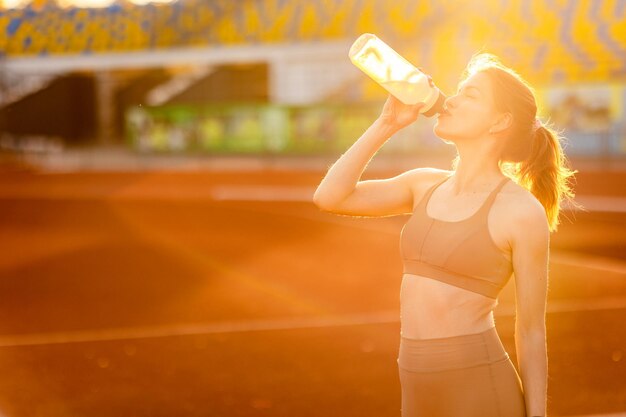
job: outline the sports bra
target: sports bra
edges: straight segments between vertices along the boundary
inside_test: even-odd
[[[471,291],[495,299],[508,281],[513,271],[512,264],[505,256],[503,251],[496,246],[489,232],[487,221],[489,211],[498,193],[510,178],[504,178],[490,194],[476,213],[461,221],[444,221],[432,218],[427,215],[426,208],[433,191],[450,177],[448,176],[431,187],[415,208],[411,216],[402,228],[400,242],[400,247],[403,263],[403,272],[427,277]]]

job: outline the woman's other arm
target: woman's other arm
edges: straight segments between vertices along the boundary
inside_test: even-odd
[[[405,105],[390,94],[380,116],[364,133],[330,168],[315,192],[313,201],[322,210],[340,214],[360,216],[382,216],[407,213],[411,212],[413,197],[411,187],[411,178],[417,170],[408,171],[395,177],[381,180],[358,181],[370,160],[385,142],[395,133],[402,128],[415,121],[419,115],[419,111],[423,104]]]
[[[545,321],[548,285],[548,264],[550,235],[547,218],[544,209],[536,199],[531,198],[517,205],[513,210],[513,238],[511,242],[515,277],[516,297],[515,341],[519,367],[524,390],[527,416],[546,416],[547,408],[547,387],[548,365]]]

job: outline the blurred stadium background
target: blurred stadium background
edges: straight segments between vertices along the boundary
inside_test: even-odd
[[[476,51],[496,53],[535,87],[542,117],[564,132],[567,154],[578,173],[575,191],[586,212],[567,210],[560,230],[553,236],[548,320],[550,373],[548,416],[626,416],[626,141],[626,0],[529,1],[235,0],[0,0],[0,373],[0,416],[400,416],[400,395],[396,364],[399,330],[398,296],[401,273],[397,241],[404,218],[347,218],[321,213],[311,203],[311,195],[327,169],[376,118],[387,93],[352,65],[346,55],[350,44],[363,32],[375,33],[431,76],[444,93],[453,94],[465,64]],[[386,177],[421,164],[448,168],[454,151],[432,134],[433,120],[423,118],[391,139],[373,160],[363,178]],[[508,284],[496,312],[498,331],[513,359],[514,288]]]

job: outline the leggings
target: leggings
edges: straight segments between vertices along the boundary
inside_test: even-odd
[[[501,342],[495,327],[479,333],[432,339],[410,339],[401,336],[398,363],[402,397],[401,417],[526,417],[525,405],[521,380]]]

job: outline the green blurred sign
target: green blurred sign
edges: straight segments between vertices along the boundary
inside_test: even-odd
[[[257,105],[205,106],[201,107],[186,106],[136,107],[127,112],[126,118],[128,140],[135,149],[145,152],[181,152],[223,154],[316,154],[343,151],[358,139],[377,117],[382,107],[382,102],[364,105],[323,105],[301,106]],[[418,148],[419,141],[415,141],[413,148]],[[410,134],[410,130],[403,135]]]

